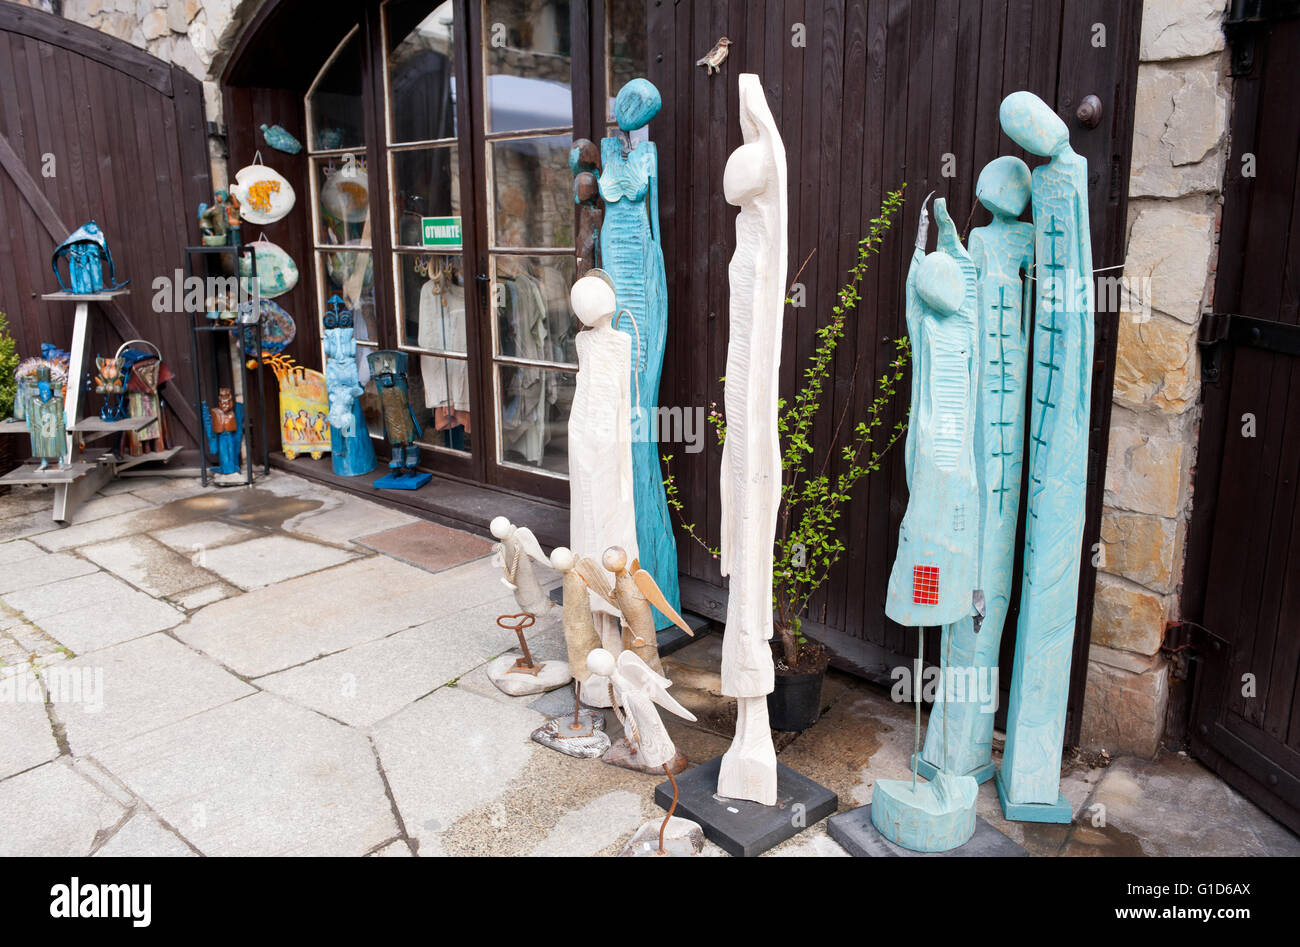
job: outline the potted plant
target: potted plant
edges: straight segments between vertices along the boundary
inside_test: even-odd
[[[903,202],[903,186],[885,195],[879,216],[870,220],[867,235],[859,241],[857,258],[837,296],[827,324],[817,329],[818,341],[793,400],[778,401],[782,472],[781,503],[773,556],[773,581],[775,690],[769,696],[769,715],[773,729],[799,732],[811,726],[820,716],[822,683],[830,657],[824,645],[804,634],[803,621],[810,601],[826,580],[846,548],[839,534],[840,520],[861,479],[880,469],[883,455],[906,434],[906,420],[897,423],[884,433],[885,414],[904,375],[911,349],[907,338],[895,339],[896,352],[887,372],[875,381],[875,397],[866,407],[865,418],[849,423],[854,400],[849,398],[834,425],[831,442],[819,458],[813,442],[814,421],[823,406],[835,354],[849,319],[860,301],[859,286]],[[720,553],[705,542],[693,524],[687,522],[672,472],[664,478],[669,505],[676,513],[684,532],[716,557]],[[726,419],[714,404],[709,415],[721,445],[726,435]],[[838,458],[841,464],[832,472],[831,463]],[[663,456],[666,465],[671,463],[672,455]]]
[[[0,311],[0,420],[12,418],[17,388],[15,373],[20,360],[14,339],[8,330],[8,324],[6,314]],[[7,473],[18,466],[17,451],[12,437],[0,435],[0,475]],[[0,492],[7,492],[7,488],[0,488]]]

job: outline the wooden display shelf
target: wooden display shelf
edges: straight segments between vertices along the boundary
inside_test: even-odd
[[[0,434],[23,434],[27,433],[28,429],[25,421],[6,420],[0,422]]]
[[[106,433],[138,431],[157,421],[157,417],[131,417],[118,421],[107,421],[97,416],[88,416],[76,422],[69,430],[82,433]]]
[[[161,451],[144,453],[133,456],[129,455],[121,459],[111,458],[118,474],[125,471],[146,463],[153,462],[166,463],[183,449],[179,446],[174,446]]]
[[[36,464],[26,463],[0,478],[0,484],[9,485],[28,485],[32,484],[49,485],[65,485],[77,482],[99,466],[95,463],[79,462],[71,464],[67,469],[60,470],[53,463],[44,471],[39,470]]]

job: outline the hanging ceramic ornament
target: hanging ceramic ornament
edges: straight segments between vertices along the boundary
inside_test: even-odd
[[[264,297],[258,300],[259,305],[261,336],[261,352],[263,356],[283,353],[296,335],[296,324],[287,311],[273,300]],[[245,350],[250,352],[256,348],[256,337],[252,330],[252,300],[240,303],[240,321],[244,326],[242,344]]]
[[[298,268],[286,251],[263,236],[250,245],[256,256],[257,279],[260,296],[270,299],[290,291],[297,285],[299,278]],[[241,254],[239,264],[239,274],[243,281],[244,292],[252,294],[251,278],[252,270],[251,263],[246,255]]]
[[[270,126],[261,123],[260,129],[267,144],[280,151],[290,154],[298,154],[302,149],[301,143],[290,133],[278,124]]]
[[[357,224],[365,221],[369,205],[367,172],[362,162],[350,160],[327,173],[326,180],[320,191],[321,209],[327,217],[345,224]]]
[[[288,214],[294,206],[296,198],[294,190],[287,180],[275,170],[261,163],[260,152],[255,155],[254,162],[236,172],[235,183],[230,185],[229,191],[239,201],[240,217],[249,223],[263,225],[277,222]]]

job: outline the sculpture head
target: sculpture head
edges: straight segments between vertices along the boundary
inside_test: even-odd
[[[612,546],[605,550],[602,556],[602,564],[605,569],[616,575],[621,574],[626,568],[628,559],[626,551],[622,547]]]
[[[615,660],[612,654],[603,648],[596,648],[588,653],[586,662],[589,670],[597,675],[610,678],[614,673],[616,666]]]
[[[965,300],[966,288],[961,268],[951,256],[941,251],[936,251],[925,256],[918,267],[915,282],[916,290],[921,299],[940,316],[947,316],[957,311]]]
[[[234,406],[234,401],[231,388],[219,388],[217,402],[220,409],[227,412],[232,411]]]
[[[616,296],[612,278],[602,269],[592,269],[575,283],[571,290],[571,305],[578,318],[587,326],[594,326],[612,319],[616,306]]]
[[[549,558],[551,564],[554,569],[562,573],[567,573],[575,566],[575,558],[571,550],[566,547],[561,546],[555,548],[552,552]]]
[[[502,541],[509,537],[514,531],[514,527],[506,517],[502,516],[497,516],[491,522],[489,528],[492,535],[498,540]]]
[[[626,83],[616,96],[614,110],[615,117],[619,126],[623,131],[628,132],[644,127],[658,114],[662,106],[661,94],[649,80],[642,78],[636,78]]]
[[[1031,175],[1028,166],[1016,156],[1001,156],[988,163],[981,171],[976,186],[976,195],[981,204],[996,216],[1016,219],[1022,214],[1030,199],[1031,193]]]
[[[1000,121],[1005,134],[1029,153],[1049,157],[1058,155],[1069,147],[1069,131],[1064,121],[1039,97],[1029,91],[1018,91],[1007,96],[1001,104],[999,111]]]

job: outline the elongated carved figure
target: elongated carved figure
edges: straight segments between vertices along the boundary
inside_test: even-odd
[[[776,801],[776,761],[768,720],[767,697],[775,685],[771,648],[773,551],[781,486],[780,449],[777,426],[777,405],[787,257],[787,179],[785,149],[756,74],[739,76],[740,118],[744,143],[728,158],[723,183],[726,201],[741,208],[736,220],[737,248],[730,262],[729,336],[724,401],[728,423],[721,464],[721,572],[729,578],[728,610],[722,656],[722,693],[738,699],[736,735],[721,762],[718,794],[773,805]]]
[[[513,525],[506,517],[500,516],[493,519],[490,524],[490,532],[499,541],[496,550],[496,561],[504,570],[503,584],[510,588],[521,611],[540,617],[548,612],[554,605],[536,577],[534,563],[547,567],[551,565],[550,559],[545,555],[531,530]]]
[[[656,88],[645,79],[633,79],[622,88],[615,99],[615,116],[622,134],[602,139],[599,191],[606,207],[600,229],[600,260],[615,285],[618,312],[628,314],[616,323],[632,344],[633,454],[637,539],[642,565],[654,576],[674,610],[681,610],[676,547],[668,510],[657,441],[657,405],[667,331],[667,294],[658,209],[658,150],[653,142],[643,141],[632,147],[626,134],[646,126],[660,110],[662,100]],[[667,628],[671,622],[667,616],[656,612],[656,628]]]
[[[1046,103],[1030,92],[1016,92],[1004,99],[999,114],[1005,134],[1028,152],[1052,159],[1032,172],[1032,200],[1035,240],[1036,304],[1027,472],[1029,478],[1023,585],[1008,712],[1007,742],[997,784],[1006,817],[1032,821],[1069,822],[1073,813],[1058,788],[1079,580],[1087,480],[1094,309],[1086,160],[1070,149],[1068,128]]]
[[[335,294],[329,301],[330,310],[324,317],[325,376],[330,409],[329,414],[331,445],[331,461],[334,472],[341,476],[360,476],[373,470],[376,462],[360,399],[363,393],[356,361],[356,344],[352,313],[344,308],[344,300]]]
[[[982,595],[978,585],[980,497],[974,447],[980,340],[977,334],[977,292],[975,266],[960,240],[942,199],[935,202],[939,249],[927,256],[924,251],[927,227],[923,208],[917,243],[906,285],[906,315],[914,363],[905,465],[909,496],[887,594],[886,613],[894,620],[917,629],[918,669],[922,666],[923,626],[956,622],[982,611]],[[878,780],[873,789],[870,818],[877,830],[896,844],[915,851],[946,851],[965,843],[975,831],[977,784],[972,777],[952,774],[941,765],[930,782],[918,783],[920,744],[920,687],[916,691],[915,753],[912,780]]]
[[[622,546],[630,557],[637,558],[631,422],[631,342],[628,336],[614,328],[615,294],[612,279],[600,269],[594,269],[574,284],[570,298],[575,313],[586,327],[575,338],[579,367],[569,421],[570,548],[579,561],[589,558],[597,561],[610,546]],[[604,647],[616,654],[621,648],[619,609],[601,596],[589,593],[597,633]],[[610,707],[606,687],[594,685],[585,688],[584,701],[591,706]]]
[[[983,591],[986,609],[981,623],[971,616],[944,627],[941,649],[941,686],[936,690],[920,770],[928,779],[942,766],[948,773],[972,775],[980,783],[995,773],[990,751],[999,690],[995,673],[1012,584],[1021,478],[1028,337],[1026,288],[1033,261],[1033,226],[1017,220],[1029,201],[1030,171],[1020,159],[1004,155],[985,166],[977,182],[976,197],[994,215],[991,224],[971,231],[968,248],[978,275],[980,360],[975,446],[976,462],[982,469],[979,588]]]

